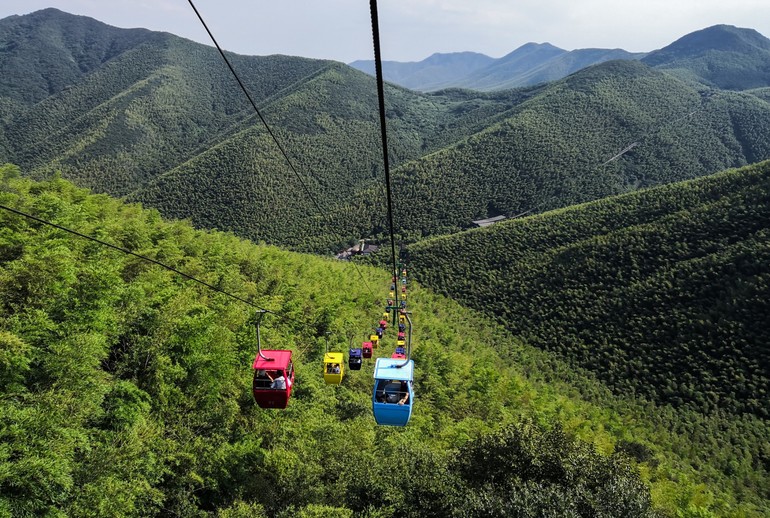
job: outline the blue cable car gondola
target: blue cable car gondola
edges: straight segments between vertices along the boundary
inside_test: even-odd
[[[405,426],[408,422],[411,416],[414,397],[413,386],[414,362],[410,359],[411,351],[411,321],[407,312],[406,317],[409,324],[408,347],[406,351],[407,357],[400,353],[394,353],[395,358],[378,358],[375,364],[373,393],[372,398],[373,414],[378,425]]]
[[[387,358],[378,358],[375,365],[374,377],[375,381],[372,399],[374,417],[378,425],[405,426],[411,417],[413,400],[413,376],[414,362],[410,360]]]

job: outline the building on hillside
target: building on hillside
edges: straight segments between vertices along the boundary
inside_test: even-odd
[[[362,239],[358,244],[343,251],[334,256],[338,259],[343,260],[350,260],[351,257],[357,255],[368,255],[377,252],[379,248],[379,246],[372,244],[366,244]]]
[[[493,217],[479,220],[471,221],[479,227],[485,227],[506,219],[506,215],[501,215]]]

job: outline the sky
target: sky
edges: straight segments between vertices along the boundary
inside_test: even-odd
[[[420,61],[435,53],[472,51],[499,58],[528,42],[549,43],[566,50],[582,48],[620,48],[633,52],[644,52],[661,48],[691,32],[718,24],[725,24],[754,29],[770,38],[770,8],[765,0],[390,0],[379,0],[378,6],[382,59],[390,61]],[[345,62],[373,59],[369,2],[365,0],[192,0],[222,48],[233,52],[250,55],[284,54]],[[0,18],[16,14],[26,14],[50,6],[69,13],[88,16],[117,27],[128,28],[139,27],[168,32],[210,45],[211,41],[187,0],[0,0]]]

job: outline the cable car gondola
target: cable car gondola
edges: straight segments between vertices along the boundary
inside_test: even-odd
[[[402,353],[393,353],[400,357],[384,358],[378,358],[375,364],[373,393],[372,398],[373,413],[377,424],[393,426],[405,426],[410,419],[414,397],[413,384],[414,362],[410,359],[411,349],[411,321],[407,313],[406,317],[409,324],[409,335],[408,346],[405,357]]]
[[[349,368],[352,370],[360,370],[363,362],[362,348],[351,348],[349,351]]]
[[[363,358],[371,358],[372,356],[372,343],[366,341],[362,343],[362,354]]]
[[[325,384],[341,384],[344,374],[344,354],[341,352],[326,352],[324,356],[323,365],[323,373]]]
[[[263,310],[257,320],[257,334],[258,352],[252,366],[255,371],[253,382],[253,397],[259,407],[271,409],[285,409],[288,405],[294,383],[294,373],[291,350],[261,350],[260,321],[264,312]]]
[[[372,399],[374,417],[378,425],[405,426],[411,417],[413,397],[413,370],[414,364],[412,360],[408,360],[388,358],[377,358],[374,375],[375,381]]]

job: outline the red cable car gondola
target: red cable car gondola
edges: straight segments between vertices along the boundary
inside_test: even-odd
[[[265,311],[261,311],[257,323],[257,334],[258,352],[252,366],[255,370],[253,382],[253,397],[259,407],[271,409],[283,409],[287,407],[294,382],[294,373],[291,350],[261,350],[260,327],[260,320]]]

